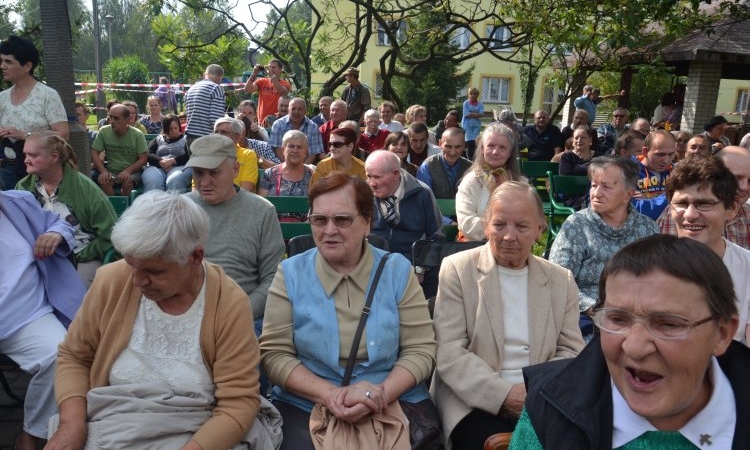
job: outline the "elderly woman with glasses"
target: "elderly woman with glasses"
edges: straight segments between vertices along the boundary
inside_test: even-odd
[[[312,186],[309,192],[310,213],[309,217],[316,248],[283,261],[269,290],[261,339],[261,364],[274,385],[272,397],[284,420],[282,449],[314,449],[309,425],[312,412],[329,414],[333,421],[349,423],[374,440],[372,419],[384,416],[402,418],[401,403],[417,404],[437,420],[436,412],[431,402],[424,382],[432,372],[436,346],[427,304],[408,260],[398,254],[387,254],[367,243],[374,206],[373,193],[365,181],[336,171]],[[374,296],[360,341],[355,345],[355,333],[361,318],[366,298],[372,290]],[[353,360],[351,384],[341,386],[348,360]],[[372,282],[381,261],[386,261],[378,282]]]
[[[738,326],[738,314],[730,275],[720,257],[707,246],[694,240],[665,235],[656,235],[628,244],[609,261],[601,276],[598,302],[594,309],[594,321],[601,333],[574,360],[545,364],[527,369],[528,394],[524,412],[513,436],[510,449],[669,449],[673,450],[702,448],[735,449],[745,448],[750,437],[750,430],[744,422],[750,403],[750,389],[747,374],[750,369],[750,350],[732,339]]]

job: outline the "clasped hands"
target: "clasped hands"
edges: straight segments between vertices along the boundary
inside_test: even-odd
[[[353,424],[374,413],[378,413],[387,407],[387,399],[385,390],[382,385],[378,385],[364,381],[347,386],[337,387],[331,390],[323,399],[323,403],[333,415],[339,419]]]

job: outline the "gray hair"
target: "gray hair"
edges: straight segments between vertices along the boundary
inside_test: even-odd
[[[592,159],[588,168],[588,177],[591,181],[596,173],[600,173],[608,167],[613,167],[620,170],[624,183],[625,189],[638,189],[638,179],[640,170],[636,162],[628,158],[613,156],[600,156]]]
[[[381,115],[380,114],[375,108],[367,110],[364,114],[364,119],[366,120],[371,117],[373,117],[379,120],[381,119]]]
[[[205,71],[208,74],[219,77],[223,77],[224,75],[224,70],[220,65],[216,64],[212,64],[208,65]]]
[[[525,182],[511,180],[500,184],[492,193],[488,201],[484,214],[484,223],[489,223],[492,213],[492,208],[495,202],[502,199],[518,200],[525,197],[533,206],[537,216],[536,219],[542,227],[542,231],[547,228],[546,218],[541,198],[534,187]]]
[[[521,176],[518,160],[518,144],[514,133],[512,129],[506,125],[501,123],[492,123],[485,128],[476,140],[476,148],[472,170],[478,173],[482,173],[486,171],[488,167],[483,155],[484,146],[484,142],[489,135],[494,135],[505,136],[509,141],[511,148],[511,153],[504,167],[509,173],[512,180],[519,180]]]
[[[132,206],[125,211],[112,230],[111,240],[116,250],[121,254],[141,259],[159,257],[170,262],[184,264],[195,249],[205,245],[209,231],[209,218],[205,211],[197,204],[185,195],[156,190],[146,193],[137,197]]]
[[[214,124],[214,132],[219,125],[225,123],[229,123],[231,132],[239,135],[244,136],[245,132],[245,128],[244,124],[241,120],[229,117],[223,117],[216,120]]]
[[[305,133],[299,130],[289,130],[283,135],[282,140],[282,147],[285,147],[289,140],[302,140],[306,149],[308,146],[308,141],[307,137]]]
[[[359,135],[360,131],[360,127],[359,123],[353,120],[344,120],[336,127],[339,128],[349,128],[353,130]]]

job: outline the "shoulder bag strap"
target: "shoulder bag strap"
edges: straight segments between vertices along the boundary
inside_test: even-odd
[[[357,352],[365,324],[370,312],[370,307],[382,272],[386,262],[390,254],[388,253],[381,259],[368,292],[365,305],[363,308],[359,323],[354,337],[353,342],[347,363],[343,379],[341,385],[345,386],[349,385]]]

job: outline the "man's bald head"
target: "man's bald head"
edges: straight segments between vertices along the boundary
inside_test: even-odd
[[[740,146],[727,146],[719,151],[716,155],[721,158],[727,167],[734,175],[738,183],[738,199],[743,205],[750,197],[750,150]]]

